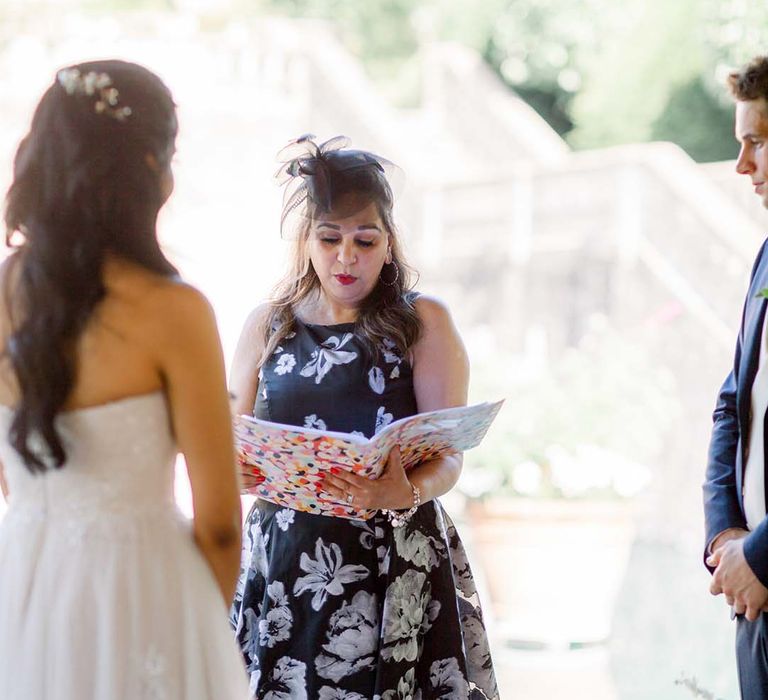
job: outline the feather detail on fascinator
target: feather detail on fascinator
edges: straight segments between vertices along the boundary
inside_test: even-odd
[[[385,190],[391,202],[392,194],[386,171],[394,171],[397,166],[370,152],[348,148],[350,141],[346,136],[336,136],[318,145],[313,134],[305,134],[292,141],[278,153],[277,160],[282,163],[275,176],[279,184],[285,187],[281,220],[281,237],[286,238],[295,238],[301,225],[318,213],[334,212],[340,219],[350,216],[368,205],[368,201],[363,195],[374,186]]]

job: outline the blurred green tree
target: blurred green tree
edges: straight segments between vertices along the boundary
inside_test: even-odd
[[[589,148],[659,139],[674,141],[700,162],[732,156],[736,149],[730,136],[732,105],[722,86],[727,67],[738,65],[764,49],[763,27],[768,23],[768,5],[740,0],[627,0],[619,4],[610,0],[365,0],[235,0],[238,16],[265,13],[332,20],[338,27],[341,40],[362,59],[368,72],[399,105],[413,105],[418,99],[421,74],[418,65],[420,43],[432,40],[456,40],[477,49],[500,77],[526,100],[575,148]],[[153,8],[174,9],[179,0],[83,0],[83,6],[106,9]]]
[[[730,137],[731,106],[721,86],[724,64],[736,65],[759,49],[761,23],[768,21],[768,8],[733,0],[679,0],[675,3],[627,0],[619,6],[609,0],[488,0],[479,4],[473,0],[369,0],[361,4],[340,0],[261,0],[261,9],[295,16],[329,18],[338,23],[343,41],[362,58],[373,78],[389,84],[411,85],[415,71],[411,65],[421,39],[457,40],[478,50],[495,71],[577,149],[656,139],[675,141],[701,162],[733,156],[733,143]]]
[[[398,73],[404,63],[416,53],[418,48],[418,38],[411,17],[418,4],[417,0],[367,0],[363,2],[351,2],[347,0],[261,0],[261,5],[264,9],[293,17],[326,19],[334,21],[338,26],[343,40],[349,49],[359,56],[374,79],[385,81]]]
[[[736,157],[737,146],[733,133],[733,108],[729,105],[724,105],[699,75],[677,88],[673,89],[663,111],[652,124],[650,136],[652,140],[674,141],[700,162],[727,160]]]

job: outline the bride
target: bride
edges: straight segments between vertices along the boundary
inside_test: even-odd
[[[5,216],[9,242],[16,248],[0,269],[0,462],[8,509],[0,528],[0,698],[28,700],[246,700],[248,693],[244,670],[227,623],[226,610],[235,588],[240,552],[240,507],[221,349],[212,312],[203,295],[181,282],[157,244],[155,218],[174,187],[170,167],[178,125],[170,92],[156,76],[142,67],[117,60],[80,64],[60,71],[42,98],[16,156]],[[193,493],[195,515],[192,528],[178,515],[173,500],[173,466],[178,451],[185,455]]]

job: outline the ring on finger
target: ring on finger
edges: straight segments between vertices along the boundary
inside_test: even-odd
[[[354,495],[352,493],[348,493],[346,497],[346,500],[347,504],[351,505],[352,504],[354,499]]]

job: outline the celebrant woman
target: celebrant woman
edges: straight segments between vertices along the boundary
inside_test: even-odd
[[[462,544],[452,523],[437,499],[455,485],[462,466],[462,455],[449,455],[420,464],[405,473],[395,448],[380,479],[369,480],[336,468],[324,478],[321,496],[379,513],[369,520],[353,520],[308,513],[257,499],[246,521],[242,567],[231,616],[251,679],[251,689],[259,699],[286,692],[293,698],[364,700],[408,697],[497,698],[498,693],[476,590]],[[245,324],[230,373],[236,411],[275,422],[372,436],[392,421],[417,413],[466,404],[469,366],[463,344],[445,306],[435,298],[414,293],[393,220],[393,195],[386,174],[388,162],[372,153],[350,149],[342,137],[318,145],[307,135],[283,149],[279,174],[286,188],[282,227],[295,239],[291,268],[269,302],[254,309]]]

